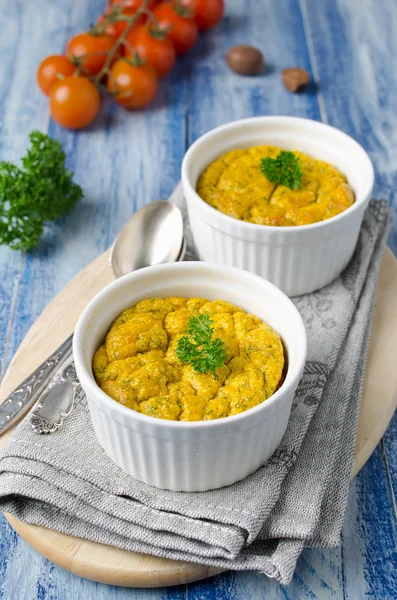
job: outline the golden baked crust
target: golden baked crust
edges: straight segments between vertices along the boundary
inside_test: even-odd
[[[202,173],[197,184],[197,193],[209,204],[223,213],[240,220],[258,224],[276,226],[292,226],[305,225],[328,219],[349,208],[354,202],[354,194],[345,177],[339,170],[327,163],[313,158],[299,151],[293,152],[299,160],[303,173],[302,187],[297,190],[292,190],[284,186],[271,183],[262,173],[260,167],[262,159],[267,157],[276,158],[282,149],[274,146],[256,146],[251,148],[229,151],[210,164]]]
[[[282,378],[284,366],[284,353],[281,339],[273,329],[258,318],[223,300],[210,301],[200,298],[154,298],[145,300],[126,310],[113,322],[104,342],[95,353],[92,364],[95,378],[102,390],[115,400],[128,407],[144,414],[170,420],[191,421],[217,419],[240,413],[264,401],[276,391]],[[181,364],[176,354],[177,342],[185,333],[191,316],[207,313],[211,318],[214,337],[219,337],[224,342],[227,356],[225,365],[210,373],[197,373],[190,364]]]

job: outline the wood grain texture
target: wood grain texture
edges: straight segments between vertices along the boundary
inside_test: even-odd
[[[397,59],[397,7],[384,0],[375,3],[370,0],[362,2],[357,12],[355,3],[342,1],[317,3],[313,0],[300,0],[301,7],[315,71],[318,73],[325,120],[347,132],[364,145],[374,162],[376,173],[375,196],[387,198],[396,212],[396,191],[397,175],[395,158],[397,146],[396,112],[392,108],[397,103],[397,72],[388,68],[388,61]],[[348,599],[363,598],[393,598],[397,597],[395,573],[397,569],[396,514],[393,489],[396,485],[396,473],[391,472],[387,457],[395,456],[396,431],[393,423],[382,444],[352,485],[347,517],[342,537],[343,581],[344,597]],[[396,218],[388,242],[395,253],[397,249],[397,237]]]
[[[30,129],[47,130],[64,144],[69,163],[86,192],[85,199],[74,213],[48,230],[45,240],[36,251],[26,256],[0,248],[0,365],[3,372],[32,323],[50,301],[79,270],[103,251],[128,216],[143,203],[169,194],[178,179],[181,159],[187,144],[212,127],[233,119],[258,114],[287,114],[322,119],[352,134],[369,150],[377,171],[375,195],[388,198],[396,208],[397,104],[397,4],[388,0],[334,1],[299,0],[226,0],[228,16],[219,28],[202,36],[194,51],[179,61],[177,69],[162,85],[160,97],[149,111],[130,115],[106,104],[95,127],[77,134],[63,131],[49,121],[46,101],[34,84],[34,70],[43,56],[61,50],[69,34],[85,29],[103,9],[104,0],[38,0],[34,2],[0,0],[0,22],[7,22],[0,37],[0,159],[17,159],[24,151]],[[396,418],[374,455],[353,483],[341,550],[304,552],[291,585],[286,590],[261,575],[228,573],[185,588],[143,591],[109,587],[80,579],[46,561],[19,538],[4,520],[0,520],[0,598],[7,600],[49,600],[131,598],[179,598],[212,599],[301,598],[393,599],[397,596],[389,565],[396,566],[395,515],[397,422]],[[223,52],[236,43],[253,43],[262,49],[271,70],[259,78],[240,78],[224,68]],[[303,95],[288,95],[279,82],[279,69],[297,65],[308,68],[318,81]],[[393,251],[397,252],[397,229],[394,225],[389,241]]]
[[[388,474],[385,468],[381,445],[379,445],[362,471],[352,484],[349,504],[344,527],[342,542],[342,550],[343,564],[350,568],[344,568],[344,584],[345,596],[348,600],[363,597],[386,599],[394,600],[397,596],[396,566],[397,562],[397,532],[391,495],[387,480]],[[351,534],[357,532],[355,536]]]
[[[365,147],[374,163],[376,176],[374,197],[385,197],[396,208],[397,171],[396,167],[397,135],[397,71],[391,67],[397,57],[397,5],[389,0],[363,0],[358,11],[356,3],[343,0],[328,2],[318,2],[314,0],[299,0],[305,20],[308,40],[312,49],[312,61],[320,77],[319,88],[324,106],[324,120],[350,134]],[[397,254],[397,225],[395,220],[389,241],[394,253]]]
[[[395,300],[393,291],[390,295],[386,292],[392,290],[397,283],[397,272],[394,268],[397,264],[396,259],[388,252],[384,255],[377,293],[367,360],[372,375],[368,376],[369,368],[365,378],[363,392],[363,398],[360,408],[355,454],[353,464],[353,476],[355,476],[369,458],[376,447],[375,440],[380,440],[385,431],[385,423],[389,424],[397,406],[397,372],[393,366],[395,347],[392,341],[391,331],[397,331],[397,312],[395,308]],[[389,374],[388,381],[381,375],[387,362],[389,365]],[[381,404],[384,410],[384,419],[379,420]],[[383,398],[388,398],[387,406],[383,405]],[[387,302],[387,296],[391,301],[389,305]],[[379,335],[373,334],[379,331]]]

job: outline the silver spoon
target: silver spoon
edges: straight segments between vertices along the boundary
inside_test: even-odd
[[[113,243],[110,256],[110,261],[114,274],[118,277],[147,266],[151,266],[178,261],[183,247],[183,223],[181,211],[176,205],[167,201],[157,201],[149,204],[135,213],[123,227]]]
[[[30,420],[33,428],[39,433],[49,433],[57,430],[73,407],[73,402],[79,385],[70,361],[72,350],[73,333],[61,346],[12,392],[0,407],[0,435],[8,429],[28,410],[39,400],[37,408],[32,414]],[[121,229],[112,246],[110,256],[110,265],[117,278],[144,267],[182,261],[185,253],[185,245],[183,237],[183,221],[181,212],[175,204],[167,201],[156,201],[147,205],[135,213]],[[54,375],[54,382],[47,388]]]

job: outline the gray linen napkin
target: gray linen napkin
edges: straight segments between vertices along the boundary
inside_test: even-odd
[[[308,336],[308,361],[293,404],[289,425],[279,448],[271,459],[255,473],[244,480],[226,488],[200,493],[178,493],[156,489],[134,480],[111,462],[97,442],[92,428],[85,398],[82,394],[74,411],[59,432],[45,437],[35,435],[25,419],[0,455],[0,510],[9,512],[25,521],[124,549],[206,564],[227,569],[260,571],[284,584],[290,581],[298,557],[304,546],[334,546],[338,545],[347,498],[369,333],[380,261],[390,218],[386,201],[372,201],[366,213],[354,257],[340,278],[319,292],[293,299],[305,320]],[[184,208],[189,260],[195,258]],[[179,186],[171,197],[184,209],[183,194]]]

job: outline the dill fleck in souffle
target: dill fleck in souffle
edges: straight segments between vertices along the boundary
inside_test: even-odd
[[[140,413],[169,420],[192,421],[217,419],[243,412],[259,404],[271,396],[282,383],[284,366],[284,352],[280,337],[271,327],[252,314],[248,314],[237,306],[222,300],[210,301],[200,298],[169,297],[147,299],[126,310],[112,323],[103,345],[99,347],[93,358],[93,370],[96,381],[103,391],[115,400]]]
[[[240,220],[257,224],[276,226],[300,226],[326,220],[339,214],[351,206],[355,200],[353,191],[343,174],[335,167],[298,151],[290,152],[271,145],[234,150],[224,153],[203,171],[197,183],[197,192],[202,199],[223,213]]]

